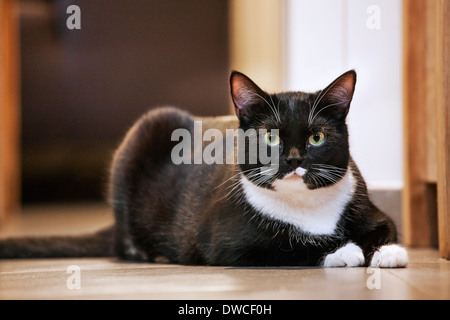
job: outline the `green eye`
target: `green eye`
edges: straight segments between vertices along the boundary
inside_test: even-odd
[[[317,132],[309,137],[309,144],[313,146],[321,146],[325,141],[325,134],[322,132]]]
[[[277,135],[270,132],[266,132],[264,136],[264,140],[266,144],[273,147],[274,146],[278,145],[280,142],[280,137]]]

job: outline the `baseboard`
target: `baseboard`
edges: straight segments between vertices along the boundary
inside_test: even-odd
[[[397,228],[399,240],[401,242],[403,237],[402,230],[402,189],[386,189],[378,188],[376,189],[369,189],[369,194],[372,201],[377,207],[388,215],[392,218]]]

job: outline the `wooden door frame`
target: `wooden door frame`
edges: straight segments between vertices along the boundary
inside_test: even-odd
[[[450,0],[439,0],[435,2],[436,10],[436,36],[439,40],[437,46],[436,58],[437,64],[436,82],[437,88],[437,141],[440,141],[437,146],[437,154],[438,216],[439,249],[441,257],[450,259],[450,155]]]
[[[19,49],[19,32],[18,1],[14,0],[0,0],[0,225],[13,212],[18,209],[20,202],[20,103],[19,58],[20,54]]]
[[[450,227],[449,209],[450,193],[450,114],[449,80],[450,68],[450,0],[403,0],[404,62],[404,117],[405,161],[405,185],[403,195],[403,239],[407,246],[438,246],[441,257],[450,259],[449,233]]]

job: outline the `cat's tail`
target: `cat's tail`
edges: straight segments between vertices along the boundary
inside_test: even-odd
[[[57,258],[80,257],[110,257],[114,255],[113,247],[114,227],[110,227],[95,233],[78,236],[67,236],[35,237],[12,238],[0,240],[0,259],[40,258]]]

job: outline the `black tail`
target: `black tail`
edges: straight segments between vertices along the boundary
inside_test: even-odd
[[[36,258],[55,258],[78,257],[110,257],[114,255],[113,248],[114,227],[110,227],[93,234],[78,236],[68,236],[36,237],[14,238],[0,240],[0,259]]]

